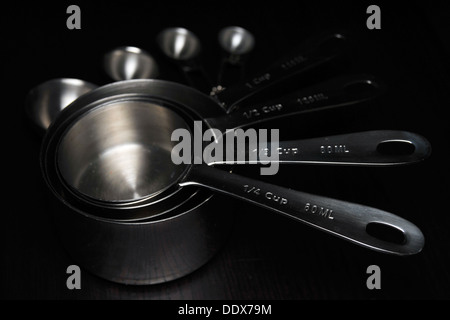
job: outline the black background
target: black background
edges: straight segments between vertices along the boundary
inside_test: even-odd
[[[2,113],[3,204],[1,227],[1,297],[8,299],[243,299],[250,300],[347,299],[450,299],[450,224],[448,198],[449,169],[445,163],[448,147],[448,115],[445,111],[450,108],[450,5],[432,1],[404,2],[394,5],[380,1],[329,2],[319,1],[239,1],[179,2],[150,0],[145,2],[124,1],[116,2],[77,3],[81,9],[81,30],[67,30],[66,25],[68,2],[9,5],[1,11]],[[38,161],[40,140],[30,128],[23,111],[25,96],[31,88],[49,79],[60,77],[79,78],[98,84],[111,82],[102,70],[102,57],[109,49],[124,45],[138,46],[150,52],[159,63],[162,79],[183,82],[183,78],[158,50],[154,37],[165,27],[180,26],[193,30],[203,42],[203,62],[211,77],[216,76],[220,53],[216,32],[228,25],[239,25],[253,32],[256,38],[256,46],[248,65],[248,73],[256,72],[310,35],[329,28],[343,27],[357,34],[358,39],[348,56],[327,67],[299,78],[269,93],[268,97],[338,74],[361,72],[375,74],[387,84],[388,92],[377,100],[348,108],[292,117],[271,122],[269,127],[280,128],[282,139],[295,139],[375,129],[407,130],[421,134],[430,140],[433,147],[432,156],[421,164],[395,168],[343,168],[308,166],[282,166],[277,176],[264,179],[295,189],[368,205],[392,212],[413,222],[424,232],[426,243],[422,253],[409,257],[396,257],[370,251],[245,203],[239,203],[235,225],[225,246],[210,262],[190,275],[169,283],[151,286],[128,286],[112,283],[82,271],[82,290],[68,290],[66,268],[74,263],[59,242],[52,222],[45,186],[40,175]],[[382,30],[366,29],[366,9],[372,3],[381,7]],[[366,286],[368,265],[378,265],[381,269],[381,290],[369,290]],[[240,169],[242,174],[257,174],[256,169]]]

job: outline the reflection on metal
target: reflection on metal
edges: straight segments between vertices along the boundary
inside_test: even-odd
[[[158,77],[159,71],[157,64],[150,54],[140,48],[127,46],[129,47],[122,47],[114,49],[105,55],[104,60],[104,68],[108,75],[115,81],[135,79],[149,79]]]

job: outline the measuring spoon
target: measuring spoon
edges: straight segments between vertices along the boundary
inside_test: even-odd
[[[157,64],[151,55],[146,51],[136,47],[128,46],[113,49],[104,56],[103,66],[106,72],[110,77],[116,81],[135,79],[149,79],[156,78],[159,74],[159,70]]]
[[[204,93],[210,94],[212,84],[203,67],[198,60],[198,57],[201,51],[201,43],[197,36],[192,32],[184,28],[175,27],[177,28],[168,28],[161,31],[157,37],[157,42],[162,52],[175,63],[176,63],[184,75],[187,81],[191,86]]]
[[[230,26],[222,29],[218,35],[218,41],[225,54],[225,55],[222,59],[219,70],[217,82],[221,87],[226,87],[240,82],[244,80],[245,70],[245,62],[250,53],[253,49],[255,44],[255,39],[251,32],[241,27],[235,26]]]

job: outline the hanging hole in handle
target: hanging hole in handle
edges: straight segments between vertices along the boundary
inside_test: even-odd
[[[413,143],[409,141],[405,140],[389,140],[381,142],[380,142],[377,147],[377,152],[378,152],[384,155],[395,156],[404,156],[413,154],[415,150],[415,147]]]
[[[377,238],[377,239],[385,241],[396,244],[406,244],[406,238],[403,231],[393,226],[378,222],[370,222],[366,227],[366,232],[373,237]]]

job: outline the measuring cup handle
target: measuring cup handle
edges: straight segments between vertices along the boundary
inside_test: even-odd
[[[334,32],[311,39],[303,44],[301,47],[294,50],[275,63],[264,72],[257,74],[250,78],[242,84],[227,88],[220,92],[215,94],[215,97],[224,105],[226,109],[230,109],[232,106],[262,90],[289,77],[309,70],[325,63],[331,60],[343,52],[347,46],[348,40],[344,34],[339,32]]]
[[[180,186],[195,185],[200,185],[211,189],[252,203],[283,215],[367,248],[385,253],[400,255],[410,255],[420,252],[424,244],[424,238],[422,232],[412,223],[400,217],[379,209],[305,193],[270,184],[203,165],[197,165],[192,167],[185,181],[180,182]],[[395,239],[385,239],[382,234],[372,234],[371,227],[386,229],[391,233],[395,233]]]
[[[430,156],[431,152],[431,145],[428,140],[420,135],[413,133],[404,131],[382,130],[376,130],[316,138],[290,141],[279,141],[277,150],[279,162],[295,164],[299,163],[318,164],[359,166],[390,166],[410,164],[422,161]],[[263,147],[258,147],[254,146],[249,148],[254,154],[248,159],[265,159],[270,156],[271,148],[270,141]]]

